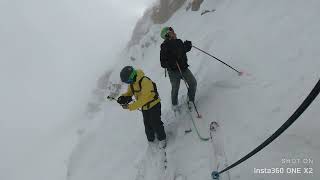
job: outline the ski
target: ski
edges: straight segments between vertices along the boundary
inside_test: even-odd
[[[216,130],[219,126],[219,125],[216,121],[212,121],[210,124],[210,128],[209,126],[210,132],[210,137],[212,141],[213,139],[213,133],[217,131]]]
[[[215,167],[213,167],[214,170],[211,175],[213,179],[220,179],[218,172],[219,172],[219,169],[224,168],[228,166],[228,162],[224,148],[224,144],[219,134],[220,126],[217,121],[212,121],[209,126],[210,134],[210,139],[211,141],[214,154],[213,155],[213,161],[215,165]],[[231,173],[227,172],[223,179],[227,179],[230,180],[230,174]]]
[[[201,141],[207,141],[211,138],[209,137],[205,137],[200,134],[198,129],[195,123],[194,119],[192,115],[192,109],[190,103],[187,102],[188,113],[190,117],[190,121],[191,120],[195,130],[198,137]]]

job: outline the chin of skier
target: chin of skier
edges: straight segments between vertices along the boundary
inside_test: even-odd
[[[159,96],[157,91],[156,84],[149,78],[145,76],[142,70],[135,69],[131,66],[126,66],[121,70],[120,75],[121,81],[128,84],[127,92],[123,94],[119,97],[117,101],[123,108],[123,109],[127,109],[131,111],[137,110],[140,108],[142,112],[146,135],[149,142],[153,142],[156,136],[159,141],[159,148],[166,148],[166,135],[163,124],[161,120],[161,105]],[[132,101],[132,96],[135,96],[135,101]]]
[[[180,84],[181,79],[185,80],[188,86],[188,100],[194,102],[197,85],[197,82],[194,76],[188,67],[188,61],[186,53],[190,51],[192,47],[192,42],[187,40],[183,42],[181,39],[177,39],[176,35],[172,27],[164,27],[161,31],[161,38],[165,39],[161,46],[160,55],[160,59],[161,67],[167,69],[171,84],[172,87],[171,94],[172,107],[173,111],[180,111],[178,104],[178,95]]]

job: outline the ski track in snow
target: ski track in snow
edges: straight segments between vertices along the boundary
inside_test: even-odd
[[[180,165],[175,162],[179,162],[183,163],[186,158],[178,155],[184,152],[184,147],[179,147],[179,141],[187,140],[193,137],[195,142],[202,144],[208,144],[208,142],[200,140],[195,133],[194,127],[192,127],[193,131],[187,134],[183,134],[186,127],[190,127],[185,124],[190,123],[191,125],[191,120],[188,112],[186,103],[182,102],[187,100],[185,95],[179,97],[180,102],[181,106],[181,113],[174,114],[171,110],[163,113],[162,118],[165,123],[165,128],[167,133],[168,139],[168,145],[166,149],[168,162],[168,167],[166,171],[158,171],[162,169],[161,162],[162,152],[156,149],[156,153],[147,153],[151,150],[149,146],[145,156],[143,157],[138,166],[138,172],[136,180],[145,180],[155,178],[154,176],[158,173],[159,180],[163,180],[167,179],[171,180],[177,180],[181,179],[183,180],[188,179],[189,170],[186,169],[182,166],[178,166]],[[203,127],[205,125],[195,124],[199,127]],[[203,131],[203,130],[199,132],[203,134],[209,131]],[[155,173],[147,173],[149,172],[157,172]]]
[[[174,114],[170,112],[167,112],[162,114],[162,119],[165,123],[165,128],[167,136],[167,146],[165,150],[167,155],[167,167],[165,170],[163,167],[164,150],[159,149],[157,140],[156,143],[148,146],[146,154],[142,158],[137,167],[138,169],[138,173],[135,180],[160,179],[158,180],[173,180],[179,178],[183,178],[182,174],[177,175],[175,169],[175,162],[173,158],[175,153],[172,147],[176,140],[177,133],[179,126],[179,122],[180,120],[176,118]],[[149,173],[153,171],[155,173]]]

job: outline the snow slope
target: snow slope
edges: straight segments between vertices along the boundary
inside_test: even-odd
[[[162,103],[162,118],[170,135],[168,149],[169,173],[181,174],[189,180],[200,179],[210,179],[210,172],[218,165],[213,162],[213,151],[211,142],[200,142],[194,132],[185,136],[181,131],[188,118],[184,113],[176,119],[170,110],[170,84],[168,78],[165,78],[163,69],[159,68],[159,48],[162,41],[158,35],[162,26],[173,26],[179,38],[191,40],[194,45],[213,54],[247,74],[240,77],[230,69],[195,49],[188,53],[190,68],[195,75],[198,82],[197,103],[203,116],[197,123],[204,134],[208,134],[208,126],[211,121],[218,121],[220,125],[219,140],[229,164],[236,161],[261,143],[286,121],[309,93],[320,76],[320,52],[318,48],[320,44],[320,26],[318,22],[320,2],[315,0],[302,1],[294,0],[269,1],[241,0],[210,1],[206,0],[198,12],[185,11],[186,3],[165,25],[152,25],[149,32],[140,43],[122,54],[111,78],[114,83],[119,83],[119,71],[125,65],[131,65],[144,70],[147,75],[157,83]],[[83,125],[86,129],[69,162],[69,180],[97,179],[109,179],[116,180],[143,179],[148,180],[159,179],[162,173],[156,160],[156,156],[149,152],[145,136],[140,112],[127,112],[113,102],[106,102],[103,108],[94,118]],[[319,119],[320,98],[318,97],[304,114],[279,138],[255,156],[230,171],[230,179],[308,179],[312,180],[319,179],[320,162]],[[313,174],[254,174],[254,168],[272,168],[275,167],[304,167],[313,168]],[[282,164],[282,158],[293,159],[311,158],[314,163]],[[181,82],[180,102],[183,102],[186,89]],[[200,16],[200,12],[207,9],[216,11]],[[141,48],[146,42],[150,42],[150,46]],[[128,59],[132,56],[136,57],[135,62]],[[150,41],[153,36],[156,41]]]

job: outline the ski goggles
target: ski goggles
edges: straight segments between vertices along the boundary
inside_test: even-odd
[[[133,71],[130,75],[128,79],[125,83],[130,84],[132,84],[134,81],[134,79],[137,74],[136,70],[133,70]]]
[[[169,32],[174,32],[173,28],[172,27],[168,27],[168,29],[165,35],[168,39],[169,36]]]
[[[171,27],[169,27],[167,33],[166,34],[167,36],[169,32],[174,32],[173,28]]]

